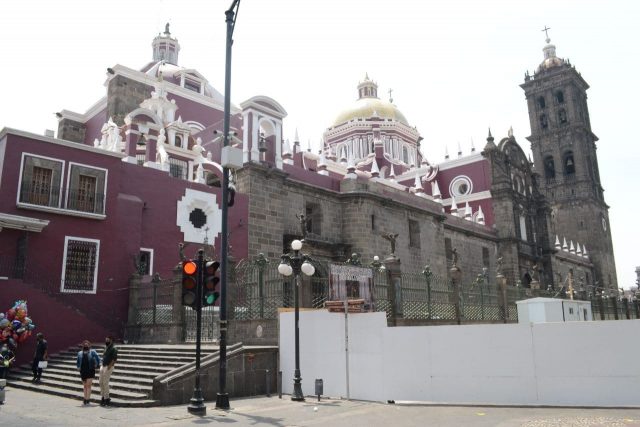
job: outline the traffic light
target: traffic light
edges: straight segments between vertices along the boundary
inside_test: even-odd
[[[205,307],[214,305],[216,301],[219,297],[219,291],[217,290],[217,286],[220,280],[218,276],[218,271],[220,264],[218,261],[207,261],[205,267],[204,276],[203,291],[203,295],[202,306]]]
[[[182,305],[192,307],[193,309],[197,309],[198,282],[197,277],[199,273],[197,263],[193,260],[184,260],[182,263]]]

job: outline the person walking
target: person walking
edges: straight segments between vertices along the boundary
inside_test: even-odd
[[[48,357],[47,346],[47,342],[44,338],[44,334],[40,332],[36,335],[37,339],[36,349],[34,355],[32,366],[33,377],[32,382],[35,383],[40,383],[43,369],[41,363],[42,362],[47,361]]]
[[[92,349],[89,341],[85,340],[83,343],[82,350],[79,351],[77,357],[77,366],[82,380],[84,396],[83,404],[86,405],[90,403],[92,382],[95,377],[95,371],[100,368],[100,359],[96,351]]]
[[[114,344],[112,336],[108,336],[105,341],[105,350],[102,358],[103,363],[99,375],[99,380],[101,395],[101,406],[109,406],[111,401],[109,394],[109,384],[110,378],[117,360],[117,349]]]

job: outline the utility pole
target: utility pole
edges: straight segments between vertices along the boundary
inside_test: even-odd
[[[221,286],[219,360],[219,389],[216,400],[216,409],[230,409],[229,397],[226,391],[227,357],[226,352],[227,348],[227,304],[228,282],[228,212],[229,182],[229,171],[228,167],[223,167],[222,198],[221,227]],[[239,8],[240,0],[233,0],[229,9],[225,12],[227,28],[226,40],[225,85],[223,141],[223,147],[229,146],[230,118],[231,67],[231,60],[234,28]]]

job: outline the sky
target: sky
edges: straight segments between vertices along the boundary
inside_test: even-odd
[[[379,84],[379,97],[388,99],[388,89],[393,89],[393,102],[422,135],[424,153],[432,164],[443,160],[445,147],[455,156],[458,144],[468,153],[472,140],[477,148],[483,148],[489,126],[497,140],[505,136],[512,126],[515,137],[528,153],[530,128],[524,93],[520,87],[527,69],[532,73],[542,60],[546,25],[559,57],[568,58],[591,86],[588,92],[592,129],[599,138],[598,155],[602,182],[610,216],[619,285],[627,288],[635,283],[635,268],[640,265],[638,253],[640,202],[640,143],[636,129],[640,91],[635,79],[640,66],[640,1],[552,0],[525,1],[469,0],[242,0],[234,36],[231,99],[235,105],[255,95],[271,96],[289,112],[284,124],[285,137],[292,139],[297,128],[302,144],[319,150],[323,132],[341,111],[357,100],[356,86],[367,74]],[[232,1],[154,0],[121,1],[23,0],[3,3],[0,36],[3,46],[0,56],[0,128],[7,126],[40,134],[46,129],[58,129],[54,113],[63,109],[83,113],[105,93],[106,68],[118,64],[138,69],[152,59],[151,41],[170,21],[171,31],[181,44],[179,64],[200,71],[220,93],[224,93],[225,30],[224,13]]]

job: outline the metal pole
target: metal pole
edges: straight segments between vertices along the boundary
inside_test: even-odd
[[[259,311],[260,319],[264,319],[264,271],[265,265],[261,262],[259,262],[258,267],[258,275],[259,297]]]
[[[350,400],[350,386],[349,379],[350,381],[349,370],[349,343],[348,320],[348,298],[345,294],[344,306],[345,318],[345,363],[346,363],[345,367],[346,371],[345,370],[346,376],[346,396],[347,400]],[[318,394],[318,400],[320,399]]]
[[[228,265],[227,261],[228,253],[228,204],[229,169],[223,166],[223,173],[221,211],[221,275],[220,322],[219,361],[219,389],[216,400],[216,409],[230,409],[229,398],[226,388],[227,358],[226,352],[227,342],[227,291]],[[235,24],[235,17],[240,0],[234,0],[230,8],[225,12],[227,28],[226,43],[225,84],[223,139],[223,147],[229,146],[230,116],[231,67],[231,61],[233,38],[233,32]]]
[[[300,269],[299,251],[296,250],[292,259],[292,263],[294,267],[294,277],[295,321],[295,360],[294,383],[293,393],[291,399],[294,401],[305,401],[304,396],[302,392],[301,385],[300,360],[299,347],[299,291]]]
[[[200,367],[201,345],[201,329],[202,293],[204,273],[204,253],[202,249],[198,250],[197,267],[197,282],[196,286],[197,290],[196,295],[196,317],[196,350],[195,373],[195,382],[193,394],[188,407],[188,412],[192,414],[202,416],[206,415],[206,408],[202,394],[200,379]]]

